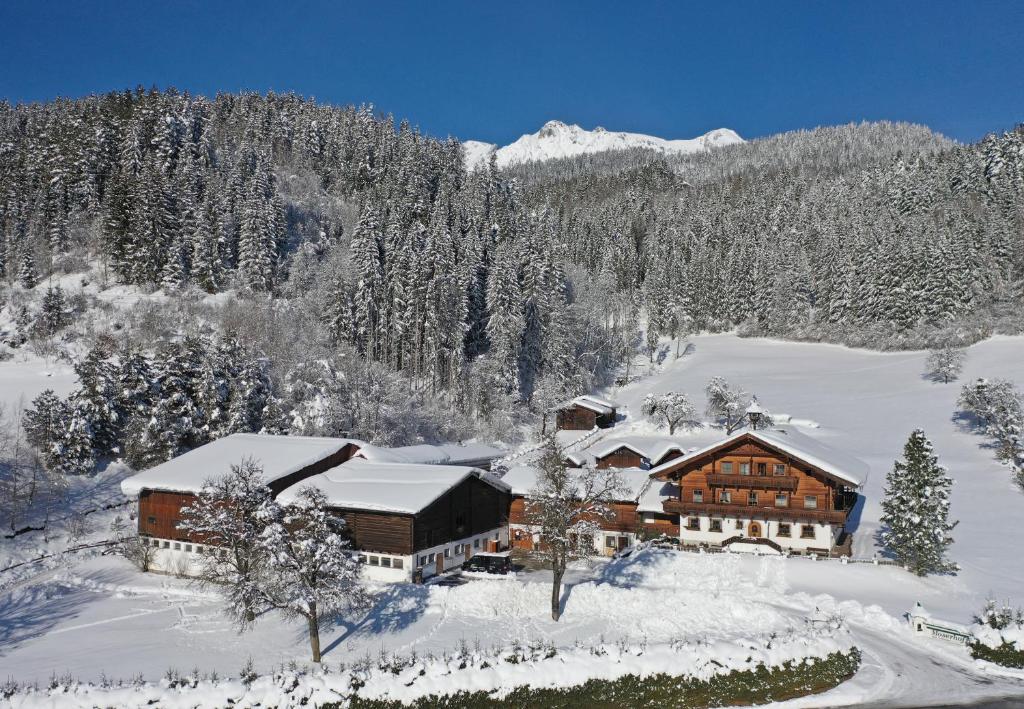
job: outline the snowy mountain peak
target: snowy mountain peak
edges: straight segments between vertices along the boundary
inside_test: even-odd
[[[667,154],[683,154],[703,151],[718,147],[745,142],[736,132],[727,128],[719,128],[694,139],[668,140],[643,134],[609,131],[600,126],[588,131],[575,124],[569,124],[556,120],[550,120],[543,125],[538,132],[524,135],[509,145],[503,147],[478,141],[465,141],[463,145],[467,167],[472,169],[487,161],[495,153],[499,167],[526,162],[541,161],[607,151],[640,148],[655,150]]]

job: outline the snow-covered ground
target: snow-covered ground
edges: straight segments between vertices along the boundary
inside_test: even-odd
[[[628,386],[603,393],[628,408],[626,421],[600,437],[654,434],[638,412],[647,391],[683,390],[702,408],[704,383],[717,374],[756,394],[765,407],[805,421],[803,432],[867,461],[871,468],[863,511],[855,521],[855,554],[871,557],[885,475],[913,427],[922,426],[956,481],[951,512],[959,522],[951,555],[964,568],[958,575],[919,579],[896,567],[809,560],[658,552],[572,570],[565,596],[565,613],[558,624],[549,620],[547,574],[533,571],[515,580],[472,580],[461,586],[396,586],[383,588],[375,610],[365,617],[326,629],[322,640],[328,665],[387,652],[451,653],[462,640],[487,646],[519,640],[549,641],[560,647],[626,638],[655,644],[689,640],[732,641],[803,628],[809,615],[839,611],[865,656],[863,669],[853,680],[823,696],[792,704],[805,706],[905,704],[914,706],[974,701],[988,697],[1024,696],[1024,675],[977,667],[959,646],[913,636],[900,616],[918,600],[936,616],[966,624],[988,595],[1023,603],[1024,565],[1013,530],[1024,509],[1024,498],[977,434],[960,429],[953,416],[960,384],[978,376],[1005,377],[1024,385],[1024,338],[995,338],[971,347],[960,383],[937,384],[922,378],[925,352],[875,353],[833,346],[741,339],[731,335],[693,337],[693,353]],[[138,675],[156,681],[169,668],[235,675],[250,656],[259,672],[309,655],[303,627],[274,616],[261,621],[252,632],[239,636],[228,624],[215,597],[172,577],[139,574],[122,559],[93,555],[0,582],[0,663],[4,677],[45,682],[51,674],[68,672],[84,680]],[[682,438],[696,446],[722,433],[703,431]],[[1,541],[2,556],[9,559],[15,544]],[[6,381],[6,368],[22,364],[0,362],[0,381]]]

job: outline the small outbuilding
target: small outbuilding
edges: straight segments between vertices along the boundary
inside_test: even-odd
[[[617,404],[589,395],[583,395],[562,403],[556,407],[556,428],[560,430],[590,430],[596,427],[605,428],[613,426],[616,420],[617,410]]]

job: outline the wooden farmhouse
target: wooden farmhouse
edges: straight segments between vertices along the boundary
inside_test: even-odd
[[[826,446],[794,430],[777,429],[769,431],[740,431],[721,441],[656,467],[650,473],[653,479],[676,484],[676,498],[664,500],[663,512],[677,517],[683,545],[704,545],[776,553],[795,551],[810,553],[828,553],[834,549],[844,532],[846,521],[858,498],[857,491],[866,480],[868,469],[863,462]]]
[[[556,428],[560,430],[590,430],[596,427],[603,428],[613,426],[616,420],[617,404],[592,396],[584,395],[558,405],[555,410],[556,416]]]
[[[267,486],[278,500],[289,501],[304,485],[321,485],[340,516],[346,518],[353,545],[367,565],[366,576],[383,580],[411,580],[418,565],[426,577],[461,563],[472,550],[507,547],[508,489],[500,481],[477,467],[383,461],[388,452],[400,461],[421,459],[440,460],[491,460],[502,453],[498,449],[447,444],[443,446],[414,446],[404,449],[381,449],[355,440],[311,437],[234,434],[207,444],[122,481],[122,492],[139,500],[138,533],[148,544],[156,548],[151,569],[185,576],[196,572],[200,555],[210,546],[178,529],[182,508],[191,505],[207,481],[229,474],[231,467],[249,458],[260,466]]]
[[[644,539],[666,534],[673,536],[678,534],[677,516],[665,513],[662,508],[663,500],[676,497],[675,484],[652,480],[646,470],[632,469],[620,472],[626,487],[621,499],[610,503],[608,518],[594,520],[600,526],[592,541],[595,553],[609,556]],[[544,546],[539,530],[530,524],[527,499],[535,485],[537,470],[526,465],[510,468],[501,479],[508,484],[511,492],[511,506],[509,514],[509,539],[513,549],[534,550]]]

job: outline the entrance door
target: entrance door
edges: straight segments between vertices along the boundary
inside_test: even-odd
[[[444,552],[439,552],[436,556],[436,573],[440,574],[444,572]]]
[[[624,536],[618,536],[618,550],[621,551],[628,547],[628,537]]]
[[[752,538],[760,538],[762,534],[761,526],[759,522],[750,522],[748,529],[748,536]]]

